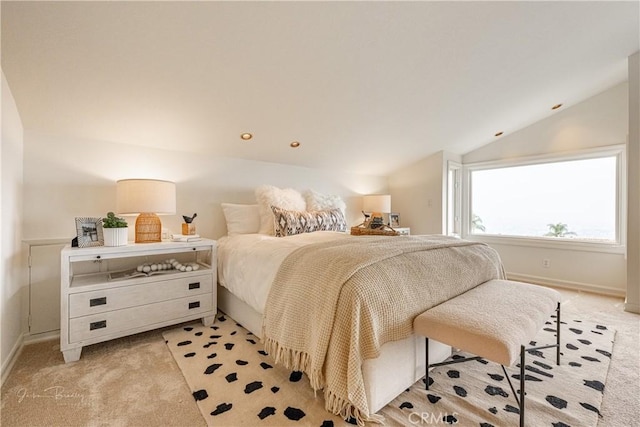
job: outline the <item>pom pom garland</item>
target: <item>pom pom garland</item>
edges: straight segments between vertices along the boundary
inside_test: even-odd
[[[162,262],[150,263],[149,262],[141,264],[136,267],[136,271],[146,273],[163,271],[170,270],[174,270],[182,272],[196,271],[200,268],[199,264],[195,262],[191,262],[183,264],[175,259],[168,259]]]

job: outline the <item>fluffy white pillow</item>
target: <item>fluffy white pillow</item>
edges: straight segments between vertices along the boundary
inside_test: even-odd
[[[258,233],[260,228],[260,218],[259,209],[257,204],[239,204],[223,203],[221,204],[226,221],[227,229],[227,234],[231,236],[239,234],[247,234]]]
[[[316,211],[332,209],[340,209],[345,216],[346,214],[346,204],[340,196],[334,195],[322,194],[310,189],[305,192],[304,195],[308,211]]]
[[[259,233],[271,235],[275,235],[274,226],[274,216],[271,207],[273,206],[288,210],[302,211],[306,210],[306,203],[301,193],[291,188],[283,189],[268,185],[263,185],[256,188],[255,193],[256,199],[258,203],[260,218],[260,224]]]

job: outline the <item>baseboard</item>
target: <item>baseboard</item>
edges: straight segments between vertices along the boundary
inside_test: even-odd
[[[1,367],[0,382],[0,386],[2,386],[9,375],[21,353],[24,347],[24,334],[21,334],[15,344],[8,356],[7,360],[3,363]]]
[[[26,334],[24,338],[24,344],[27,345],[41,342],[46,341],[57,339],[59,340],[60,336],[60,330],[56,330],[37,334]]]
[[[0,386],[3,385],[21,354],[25,346],[30,344],[57,339],[59,340],[60,334],[60,330],[57,330],[44,333],[36,334],[21,333],[16,343],[12,349],[7,360],[1,365]]]
[[[554,279],[543,277],[512,272],[506,272],[508,279],[547,286],[595,293],[603,295],[622,297],[626,297],[626,290],[621,290],[613,289],[598,285],[576,282]]]
[[[625,311],[633,313],[640,314],[640,305],[633,303],[625,302]]]

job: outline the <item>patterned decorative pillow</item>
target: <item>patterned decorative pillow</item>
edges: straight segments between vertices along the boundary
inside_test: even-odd
[[[347,228],[345,217],[340,209],[335,209],[316,211],[293,211],[271,206],[274,217],[275,237],[284,237],[304,233],[309,233],[317,231],[336,231],[345,232]]]

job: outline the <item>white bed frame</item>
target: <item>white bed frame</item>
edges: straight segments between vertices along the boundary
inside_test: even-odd
[[[377,358],[363,361],[362,369],[368,405],[372,414],[378,411],[425,375],[425,340],[421,337],[413,335],[406,339],[398,341],[385,343],[381,348],[381,355]],[[261,338],[262,330],[262,315],[222,286],[218,285],[218,308],[255,335]],[[444,360],[451,355],[451,347],[431,339],[429,357],[430,363],[437,363]]]

